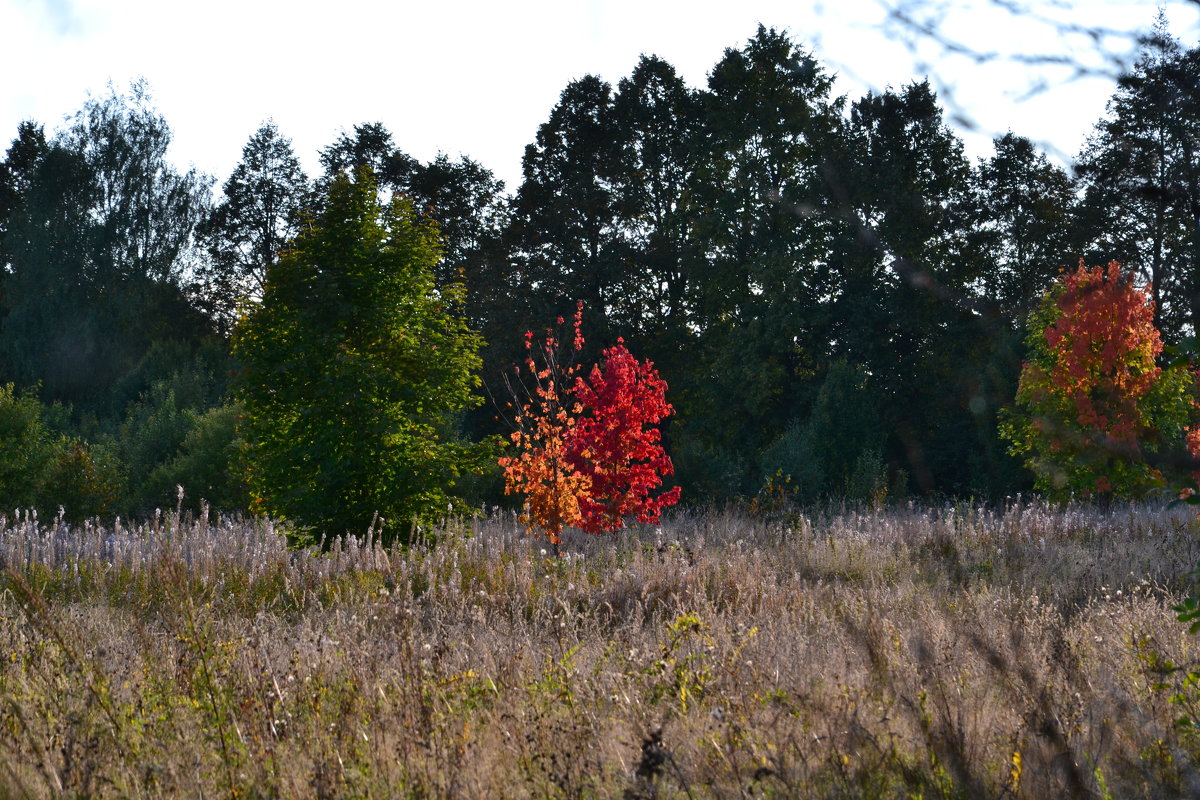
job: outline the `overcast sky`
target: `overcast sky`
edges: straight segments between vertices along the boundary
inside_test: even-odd
[[[441,152],[471,155],[516,189],[522,153],[569,80],[594,72],[614,84],[631,71],[641,53],[656,54],[671,62],[690,85],[700,87],[726,47],[740,47],[760,23],[786,30],[839,76],[836,91],[855,99],[868,89],[902,85],[927,73],[944,98],[952,91],[954,112],[973,119],[982,133],[965,136],[972,156],[986,155],[990,136],[1012,128],[1069,156],[1077,152],[1114,89],[1108,78],[1069,80],[1064,69],[1028,70],[1003,62],[980,66],[946,56],[928,41],[914,55],[886,19],[885,7],[898,0],[683,0],[440,0],[420,3],[355,0],[308,4],[270,0],[208,0],[199,4],[159,0],[0,0],[0,150],[6,149],[21,119],[34,119],[54,129],[83,103],[88,93],[104,94],[109,80],[122,89],[138,76],[147,79],[155,102],[175,132],[172,160],[225,180],[249,136],[266,118],[273,118],[312,174],[317,151],[356,123],[380,120],[392,131],[399,147],[424,161]],[[1052,27],[989,8],[994,0],[935,1],[950,10],[942,29],[978,49],[1067,55],[1097,66],[1092,42],[1082,37],[1059,37]],[[1070,12],[1056,11],[1049,0],[1044,7],[1064,18],[1126,31],[1149,28],[1155,18],[1155,0],[1078,0]],[[1199,5],[1189,0],[1167,2],[1172,32],[1190,46],[1197,44]],[[1022,102],[1019,97],[1044,78],[1052,87]],[[1120,51],[1119,38],[1105,43]]]

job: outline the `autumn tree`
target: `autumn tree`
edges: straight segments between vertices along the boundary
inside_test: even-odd
[[[659,423],[674,412],[665,398],[667,386],[650,361],[639,362],[618,338],[617,345],[604,351],[601,364],[593,367],[588,375],[576,379],[574,395],[581,413],[567,438],[566,461],[576,472],[587,479],[589,491],[579,498],[580,528],[590,533],[618,530],[631,517],[643,523],[656,524],[663,508],[678,503],[681,489],[677,486],[655,496],[650,494],[662,485],[663,477],[674,474],[673,464],[662,445]]]
[[[1089,269],[1081,262],[1076,270],[1061,277],[1034,313],[1028,343],[1030,357],[1023,367],[1015,405],[1001,428],[1013,451],[1036,474],[1036,487],[1050,496],[1134,497],[1168,485],[1161,470],[1153,465],[1155,454],[1183,451],[1188,428],[1195,413],[1195,381],[1184,365],[1159,366],[1156,362],[1164,347],[1154,321],[1154,306],[1145,287],[1137,286],[1116,262]]]
[[[509,385],[518,409],[512,420],[515,429],[509,434],[516,454],[500,456],[499,464],[504,470],[505,494],[521,494],[524,499],[522,521],[530,531],[541,529],[557,549],[563,528],[582,525],[580,500],[591,492],[591,480],[568,460],[569,445],[581,408],[569,395],[578,370],[575,358],[585,344],[581,331],[583,304],[579,302],[574,319],[574,332],[569,350],[564,348],[555,330],[547,330],[543,341],[535,349],[533,333],[526,331],[524,370],[514,366],[515,379]],[[564,325],[561,316],[557,324]]]
[[[583,303],[577,305],[572,343],[563,358],[555,331],[548,330],[538,353],[534,349],[532,332],[526,332],[525,391],[528,397],[515,417],[516,430],[510,435],[517,454],[499,459],[505,473],[506,493],[525,496],[523,519],[530,530],[542,529],[557,548],[563,529],[571,525],[592,534],[618,530],[631,518],[647,523],[657,523],[663,508],[678,502],[680,487],[651,495],[675,469],[662,446],[658,423],[674,412],[665,399],[666,385],[649,361],[638,362],[619,339],[617,345],[604,351],[603,361],[581,377],[572,357],[584,348],[581,330]]]
[[[461,317],[462,288],[457,285],[436,286],[432,269],[440,254],[436,226],[420,217],[402,194],[382,206],[370,170],[362,169],[353,181],[341,175],[332,180],[320,213],[267,273],[263,302],[242,319],[233,336],[234,353],[244,365],[236,386],[243,409],[249,484],[257,508],[297,524],[300,538],[364,532],[377,514],[386,519],[385,539],[403,541],[414,518],[428,521],[446,513],[458,477],[483,465],[484,446],[457,441],[452,416],[476,404],[479,340]]]

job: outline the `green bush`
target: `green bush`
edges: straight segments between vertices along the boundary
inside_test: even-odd
[[[762,452],[758,461],[763,483],[777,474],[789,479],[797,499],[806,502],[845,497],[854,500],[876,499],[886,491],[887,467],[881,456],[883,439],[879,410],[864,368],[840,360],[830,366],[808,416],[804,421],[793,420],[778,439]]]
[[[147,480],[147,486],[158,495],[171,496],[179,485],[184,488],[188,504],[193,507],[203,500],[213,508],[226,511],[245,511],[250,503],[241,461],[241,453],[244,443],[237,432],[237,423],[241,415],[241,408],[235,404],[225,404],[209,410],[195,417],[175,456],[154,468]]]
[[[12,383],[0,385],[0,509],[7,511],[35,507],[40,492],[54,462],[56,451],[54,439],[44,424],[42,403],[31,393],[17,393]]]
[[[777,474],[785,479],[797,499],[806,502],[817,501],[825,492],[827,484],[824,464],[815,449],[809,425],[794,419],[781,435],[760,455],[760,471],[768,480]]]
[[[171,495],[163,496],[161,486],[154,485],[150,478],[156,469],[176,456],[185,438],[194,426],[195,414],[190,409],[180,408],[173,388],[164,380],[154,384],[148,392],[128,407],[119,435],[121,452],[128,469],[128,505],[135,511],[143,513],[173,502]]]
[[[106,518],[115,513],[124,483],[122,464],[111,441],[102,441],[92,444],[69,437],[61,437],[56,444],[54,456],[39,492],[39,507],[44,515],[54,515],[61,509],[67,521],[76,522],[95,517]]]

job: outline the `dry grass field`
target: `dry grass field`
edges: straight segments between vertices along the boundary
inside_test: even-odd
[[[766,798],[1147,798],[1200,796],[1200,731],[1178,720],[1200,716],[1200,687],[1186,670],[1200,661],[1200,644],[1170,610],[1190,588],[1184,576],[1200,558],[1200,529],[1188,514],[1140,507],[1111,510],[1015,504],[1001,511],[961,506],[779,515],[769,519],[713,511],[603,538],[567,534],[562,558],[551,557],[509,517],[448,522],[432,545],[389,553],[367,544],[293,553],[270,523],[165,516],[139,527],[68,527],[9,517],[0,530],[0,797],[391,798]]]

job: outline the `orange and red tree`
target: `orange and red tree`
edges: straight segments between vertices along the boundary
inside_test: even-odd
[[[1162,368],[1157,362],[1164,346],[1154,322],[1154,306],[1145,289],[1136,285],[1116,262],[1087,269],[1081,261],[1077,269],[1060,277],[1031,318],[1027,360],[1022,369],[1015,405],[1002,425],[1002,433],[1011,443],[1010,451],[1035,473],[1037,489],[1056,499],[1070,496],[1135,497],[1168,484],[1161,470],[1150,463],[1154,454],[1180,451],[1188,442],[1188,428],[1196,414],[1196,388],[1192,373],[1185,363]]]
[[[538,353],[534,350],[532,332],[526,332],[525,391],[528,397],[515,417],[516,430],[510,435],[517,454],[502,457],[507,493],[525,496],[523,521],[530,529],[541,528],[557,547],[563,528],[572,527],[596,534],[619,529],[630,519],[652,524],[659,521],[662,509],[679,501],[680,487],[653,494],[675,469],[661,442],[660,422],[674,412],[665,398],[667,386],[650,361],[638,362],[621,341],[603,352],[602,362],[592,368],[586,377],[579,376],[577,365],[562,356],[558,335],[548,330]],[[574,318],[574,333],[569,352],[572,356],[583,348],[581,302]]]

